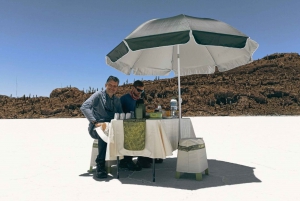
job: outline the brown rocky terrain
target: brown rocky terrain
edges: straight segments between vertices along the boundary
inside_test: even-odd
[[[199,75],[181,76],[182,110],[182,116],[242,116],[249,115],[253,116],[260,115],[300,115],[300,57],[298,53],[276,53],[224,73],[216,72],[210,75]],[[0,95],[0,118],[4,119],[15,118],[60,118],[83,117],[83,115],[79,109],[81,105],[95,90],[90,90],[85,92],[73,87],[55,89],[51,92],[50,97],[24,97],[16,98]],[[163,109],[170,109],[169,103],[171,98],[178,96],[177,78],[170,79],[159,79],[152,81],[144,81],[147,95],[147,99],[146,104],[148,109],[153,109],[157,104],[161,104]],[[120,85],[117,95],[120,96],[128,92],[131,86],[130,84]]]

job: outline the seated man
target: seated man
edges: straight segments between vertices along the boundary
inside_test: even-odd
[[[107,178],[107,173],[105,169],[105,159],[107,143],[102,140],[93,128],[102,126],[102,122],[110,122],[114,117],[114,113],[123,113],[121,105],[120,99],[115,96],[118,88],[119,80],[117,77],[111,76],[107,80],[105,87],[105,91],[100,91],[96,92],[85,101],[80,108],[84,115],[89,121],[89,125],[88,129],[90,136],[94,139],[98,139],[98,155],[96,159],[97,168],[96,169],[96,174],[97,178]]]
[[[139,80],[138,80],[133,83],[133,87],[130,92],[122,96],[120,99],[122,107],[124,113],[130,113],[130,111],[135,111],[136,105],[140,103],[144,103],[144,83]],[[120,161],[120,167],[122,168],[126,168],[134,170],[141,170],[142,167],[147,168],[151,167],[150,163],[151,159],[150,158],[142,157],[138,157],[137,163],[135,167],[134,167],[132,159],[134,157],[130,156],[124,156],[124,159]]]

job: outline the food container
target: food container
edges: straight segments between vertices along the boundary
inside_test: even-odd
[[[150,119],[162,119],[162,112],[153,112],[149,113],[150,117]]]

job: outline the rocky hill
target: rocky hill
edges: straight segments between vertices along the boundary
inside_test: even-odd
[[[181,76],[182,110],[182,116],[242,116],[249,115],[253,116],[260,115],[300,115],[300,56],[296,53],[276,53],[255,61],[251,63],[223,73],[216,72],[210,75],[199,75]],[[55,89],[51,92],[50,97],[26,97],[16,98],[0,95],[0,118],[4,119],[15,118],[59,118],[84,117],[79,108],[81,105],[94,91],[85,92],[73,87]],[[148,109],[153,109],[157,104],[161,104],[163,109],[170,109],[169,102],[172,97],[177,97],[178,93],[177,82],[177,78],[148,81],[144,81],[147,95],[147,99],[146,104]],[[119,87],[117,95],[120,96],[128,92],[131,86],[129,83]]]

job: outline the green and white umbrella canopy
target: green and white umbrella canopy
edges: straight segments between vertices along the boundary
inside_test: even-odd
[[[178,77],[178,101],[181,100],[180,87],[180,75],[203,74],[211,74],[215,72],[215,66],[221,72],[229,70],[248,63],[252,62],[252,55],[258,47],[257,43],[246,35],[226,23],[212,19],[192,17],[183,14],[168,18],[151,20],[144,23],[137,28],[106,56],[106,63],[110,66],[126,74],[145,75],[168,75],[172,70]],[[179,102],[179,130],[181,133],[181,103]]]
[[[220,72],[226,71],[251,62],[253,54],[258,47],[257,43],[246,35],[229,25],[223,22],[212,19],[204,18],[198,18],[185,15],[179,15],[173,17],[161,19],[156,19],[145,22],[136,29],[106,56],[106,63],[111,66],[126,74],[145,75],[168,75],[172,70],[177,75],[206,74],[211,74],[215,72],[215,65]],[[180,57],[180,72],[178,72],[178,65],[177,60],[178,56]],[[180,56],[178,53],[178,46],[180,49]]]

